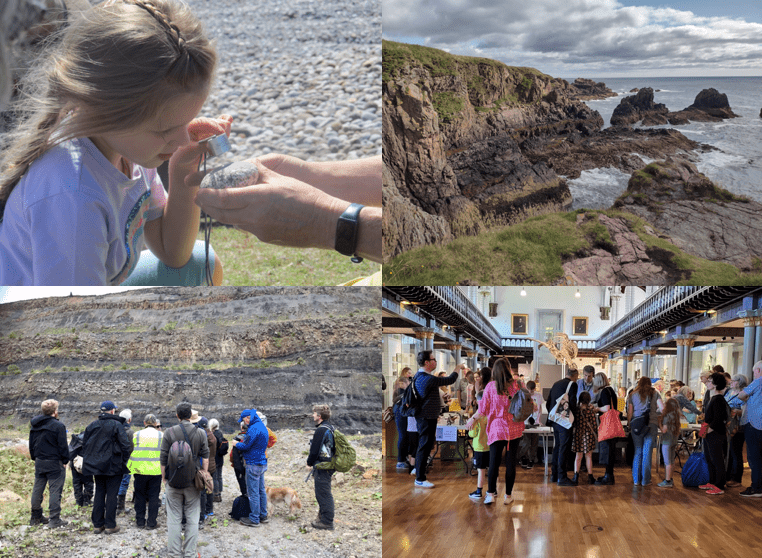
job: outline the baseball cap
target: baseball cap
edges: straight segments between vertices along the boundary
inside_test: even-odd
[[[203,429],[207,429],[208,427],[208,420],[205,416],[201,416],[197,422],[197,426]]]
[[[110,401],[105,401],[101,403],[100,408],[101,411],[106,412],[113,410],[118,409],[118,407],[114,402]]]

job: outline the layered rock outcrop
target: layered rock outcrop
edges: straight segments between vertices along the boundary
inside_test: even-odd
[[[0,415],[20,425],[39,412],[40,401],[53,396],[61,402],[61,417],[68,426],[86,424],[96,416],[99,403],[107,398],[132,409],[137,418],[151,411],[168,424],[175,422],[174,407],[184,399],[208,417],[218,418],[228,431],[234,429],[240,408],[255,406],[265,412],[275,428],[309,428],[311,405],[327,401],[335,411],[337,423],[352,432],[378,433],[377,415],[380,402],[380,289],[365,287],[336,288],[216,287],[211,289],[189,288],[146,289],[105,296],[44,299],[0,305]]]
[[[602,82],[596,82],[590,79],[578,78],[570,84],[570,99],[581,101],[590,100],[598,100],[618,96],[618,94],[610,89]]]
[[[615,109],[611,118],[611,126],[629,126],[642,121],[642,126],[675,125],[685,125],[692,121],[713,122],[721,121],[725,119],[738,117],[731,109],[726,94],[719,93],[715,88],[703,89],[696,97],[693,104],[680,111],[670,112],[664,104],[654,104],[654,92],[652,88],[642,88],[633,96],[625,97]]]
[[[669,113],[668,117],[669,123],[673,125],[680,125],[689,123],[690,121],[707,122],[717,122],[726,119],[739,117],[731,110],[728,100],[727,95],[720,93],[714,88],[710,88],[701,91],[695,99],[693,104],[681,111]]]

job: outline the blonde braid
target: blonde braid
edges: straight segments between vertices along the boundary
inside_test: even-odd
[[[162,25],[170,37],[177,48],[180,54],[184,53],[184,48],[185,42],[177,25],[176,25],[170,21],[168,16],[159,9],[154,3],[149,0],[131,0],[131,3],[146,10],[154,19]]]

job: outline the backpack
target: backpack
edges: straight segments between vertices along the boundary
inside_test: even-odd
[[[239,496],[235,498],[233,504],[232,509],[229,515],[235,520],[239,520],[243,517],[247,517],[251,514],[250,504],[249,500],[247,496]]]
[[[337,430],[332,425],[327,425],[327,430],[324,435],[323,444],[321,447],[321,456],[323,452],[323,445],[329,451],[331,451],[330,437],[327,445],[326,439],[329,435],[333,437],[333,445],[332,454],[329,461],[322,461],[313,466],[317,469],[333,469],[339,472],[348,472],[356,463],[356,451],[344,435],[344,434]]]
[[[423,403],[423,397],[418,392],[415,387],[415,381],[418,375],[416,374],[402,394],[398,403],[401,415],[407,417],[414,417],[422,407]]]
[[[166,475],[169,485],[174,488],[181,489],[187,488],[194,485],[197,467],[189,441],[183,425],[180,425],[186,440],[177,440],[172,443],[168,455],[166,469]]]
[[[217,456],[224,457],[228,452],[229,448],[229,444],[228,440],[224,438],[224,435],[219,442],[219,444],[217,450]]]
[[[79,434],[73,434],[70,442],[68,446],[69,454],[69,459],[73,461],[74,458],[80,455],[83,447],[84,432]]]
[[[523,422],[533,414],[534,410],[534,404],[531,395],[527,389],[523,387],[519,387],[519,391],[510,398],[511,400],[509,411],[514,416],[514,421],[518,423]]]

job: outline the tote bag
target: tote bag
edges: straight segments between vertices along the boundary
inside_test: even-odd
[[[603,441],[614,438],[623,438],[626,436],[620,420],[619,410],[615,409],[611,409],[601,415],[598,436],[598,441]]]
[[[548,420],[551,421],[565,429],[570,429],[574,421],[574,417],[570,409],[568,392],[572,384],[571,380],[567,386],[565,393],[560,396],[548,416]]]

